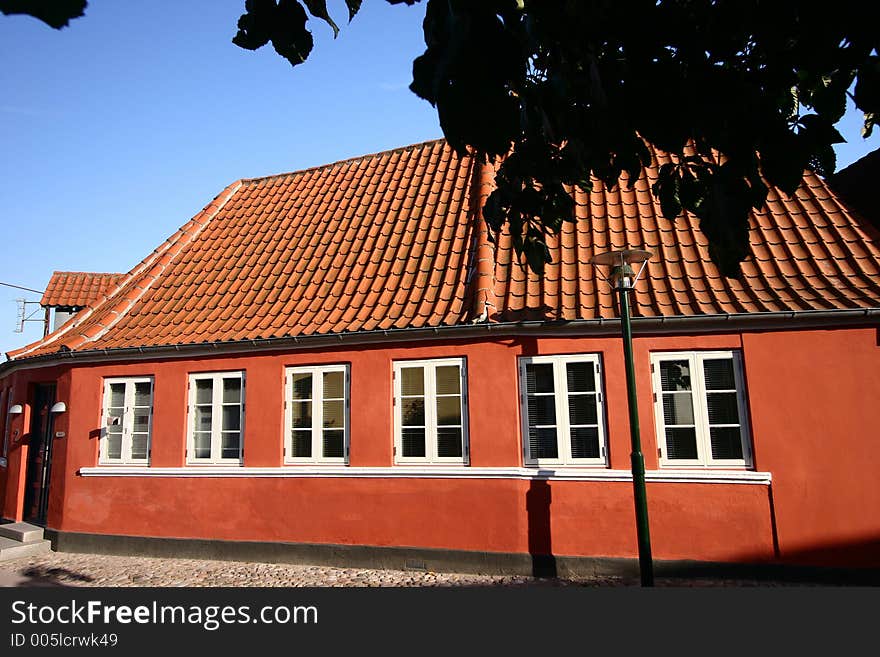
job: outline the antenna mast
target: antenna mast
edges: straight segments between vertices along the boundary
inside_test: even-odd
[[[17,307],[17,322],[14,332],[19,333],[23,333],[25,322],[42,322],[44,325],[44,337],[48,334],[49,324],[49,320],[48,307],[43,318],[33,318],[39,311],[41,306],[40,302],[28,301],[23,298],[16,299]],[[35,305],[39,307],[28,315],[27,308],[30,305]]]

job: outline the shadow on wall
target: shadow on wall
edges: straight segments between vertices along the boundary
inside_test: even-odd
[[[731,555],[729,562],[712,562],[658,559],[655,552],[654,566],[656,575],[674,580],[746,580],[785,583],[833,585],[880,585],[880,534],[846,541],[832,541],[801,546],[796,549],[781,548],[776,559],[768,559],[766,553],[743,553]],[[532,576],[542,578],[556,578],[560,569],[557,562],[561,559],[561,569],[566,572],[571,565],[566,555],[553,555],[551,523],[552,495],[550,484],[544,480],[532,480],[526,495],[526,506],[528,522],[528,549],[532,563]]]
[[[532,563],[532,576],[537,577],[557,577],[556,559],[552,552],[551,523],[551,503],[552,499],[551,488],[548,482],[544,480],[532,479],[526,495],[526,506],[528,522],[528,548]]]

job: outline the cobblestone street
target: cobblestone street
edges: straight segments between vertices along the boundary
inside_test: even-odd
[[[431,587],[486,586],[520,587],[525,586],[639,586],[638,578],[624,578],[607,576],[575,579],[537,578],[522,576],[494,576],[408,571],[378,570],[267,563],[136,557],[51,552],[46,554],[0,563],[0,586],[72,586],[125,587],[129,586],[184,587]],[[657,586],[781,586],[790,583],[753,580],[679,579],[656,578]]]
[[[285,564],[117,556],[53,552],[0,564],[0,586],[176,586],[197,587],[201,586],[310,587],[314,586],[327,587],[473,586],[576,585],[582,582],[519,576],[489,576],[409,571],[378,570]],[[585,583],[592,585],[617,585],[633,583],[616,578],[598,578]]]

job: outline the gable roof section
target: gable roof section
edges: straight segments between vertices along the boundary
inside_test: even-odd
[[[460,324],[468,313],[466,289],[473,221],[468,220],[473,160],[458,158],[442,141],[435,141],[298,172],[244,181],[215,200],[219,205],[209,217],[202,211],[199,232],[165,255],[161,271],[127,275],[129,282],[90,314],[29,347],[9,355],[13,358],[57,351],[62,345],[71,350],[216,342],[368,330]]]
[[[609,319],[617,317],[611,290],[588,263],[594,253],[616,248],[646,248],[654,254],[634,296],[634,315],[645,317],[693,317],[735,314],[880,308],[880,236],[872,227],[862,226],[819,178],[810,172],[792,199],[771,190],[766,208],[751,215],[751,253],[739,282],[722,277],[712,263],[697,220],[687,214],[672,221],[665,220],[649,190],[659,166],[670,159],[661,152],[631,189],[624,183],[609,191],[597,182],[592,193],[575,193],[578,222],[567,223],[550,245],[553,260],[541,280],[516,261],[507,236],[491,249],[478,211],[490,187],[492,171],[468,158],[459,159],[442,139],[301,171],[233,183],[206,208],[117,283],[117,289],[46,338],[9,355],[16,359],[65,350],[73,351],[246,341],[395,329],[415,329],[468,324],[481,319],[481,301],[491,301],[486,320],[491,323]]]
[[[110,273],[74,272],[54,271],[39,304],[45,307],[53,306],[58,307],[88,307],[103,298],[115,285],[123,274]]]

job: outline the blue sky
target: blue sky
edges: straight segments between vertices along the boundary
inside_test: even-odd
[[[316,47],[306,64],[293,68],[268,46],[254,53],[231,44],[245,0],[128,1],[90,0],[86,15],[59,32],[29,17],[0,17],[0,145],[0,223],[5,231],[0,281],[42,290],[55,270],[126,272],[234,180],[300,169],[442,136],[434,108],[408,91],[412,60],[424,50],[421,28],[424,6],[392,6],[381,0],[368,0],[350,25],[343,0],[331,0],[327,5],[342,30],[335,41],[328,25],[311,21]],[[38,301],[39,295],[0,286],[0,353],[40,337],[40,324],[28,323],[24,334],[15,333],[16,298]],[[866,142],[859,136],[860,117],[852,114],[839,127],[851,143],[837,150],[841,167],[880,146],[877,134]]]

